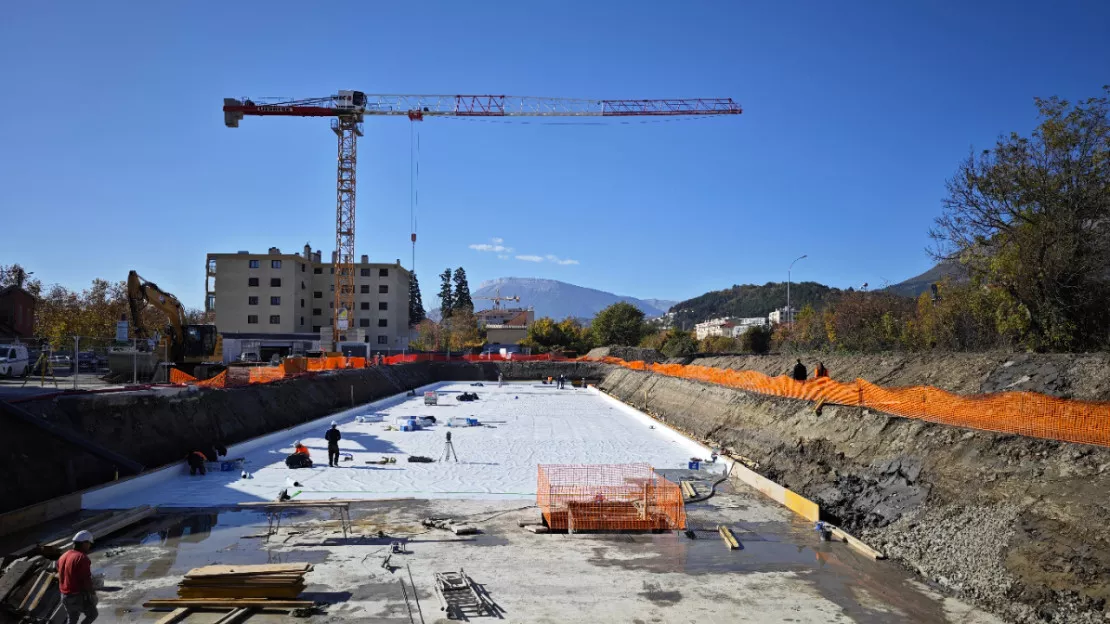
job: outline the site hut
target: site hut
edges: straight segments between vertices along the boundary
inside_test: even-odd
[[[211,253],[207,255],[205,312],[224,336],[224,362],[235,360],[249,348],[259,348],[258,357],[264,360],[275,354],[286,355],[321,348],[322,344],[331,347],[331,327],[334,308],[334,253],[325,260],[321,252],[306,245],[302,254],[282,252],[273,246],[264,254],[241,251],[234,253]],[[366,254],[355,265],[355,309],[350,312],[350,325],[340,341],[349,342],[358,339],[367,344],[371,352],[384,354],[407,347],[409,336],[408,304],[410,272],[402,267],[399,260],[393,263],[371,263]]]

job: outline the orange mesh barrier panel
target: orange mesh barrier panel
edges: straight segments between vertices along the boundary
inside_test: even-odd
[[[195,385],[199,387],[220,388],[225,388],[227,380],[227,371],[225,370],[220,373],[216,376],[207,380],[197,382]]]
[[[282,361],[281,367],[285,374],[288,375],[300,374],[306,371],[306,358],[299,357],[297,358],[287,358]]]
[[[637,531],[686,529],[686,516],[683,497],[679,486],[656,474],[653,468],[646,464],[621,465],[538,465],[537,503],[548,526],[556,530]]]
[[[664,375],[717,384],[756,393],[834,404],[871,408],[892,415],[961,427],[1093,445],[1110,446],[1110,403],[1063,399],[1030,392],[1009,392],[973,395],[957,395],[929,386],[884,388],[859,379],[853,382],[838,382],[828,378],[809,379],[803,383],[786,376],[771,377],[755,371],[744,371],[689,365],[630,362],[608,357],[601,361],[635,370],[645,370]]]
[[[184,384],[198,381],[195,377],[175,368],[171,368],[169,374],[169,382],[172,384]]]
[[[280,367],[256,367],[250,369],[249,383],[253,384],[262,383],[268,383],[283,379],[285,376],[284,370]]]
[[[365,368],[367,365],[367,359],[360,357],[350,357],[349,360],[349,366],[352,368]]]
[[[326,359],[322,358],[310,358],[306,360],[306,371],[315,372],[326,370]]]

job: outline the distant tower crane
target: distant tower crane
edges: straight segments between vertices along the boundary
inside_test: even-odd
[[[334,306],[332,320],[333,342],[341,341],[354,308],[355,283],[354,266],[356,165],[357,137],[363,135],[362,126],[364,115],[405,116],[411,121],[420,121],[427,117],[511,117],[526,116],[549,117],[707,116],[736,115],[743,111],[731,98],[661,99],[643,100],[594,100],[493,95],[378,95],[355,91],[339,91],[336,96],[286,101],[225,98],[223,109],[226,127],[236,128],[244,116],[330,117],[332,129],[338,137],[336,243],[334,261]]]

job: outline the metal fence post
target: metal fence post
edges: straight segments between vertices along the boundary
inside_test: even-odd
[[[73,379],[73,389],[78,390],[78,378],[80,370],[79,357],[80,352],[79,347],[80,337],[76,335],[74,337],[74,346],[75,344],[73,366],[74,364]]]
[[[133,366],[132,385],[137,385],[137,340],[133,341],[132,350],[133,355],[132,360]]]

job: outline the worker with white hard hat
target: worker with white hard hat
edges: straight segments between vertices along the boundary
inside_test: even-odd
[[[56,563],[63,606],[68,624],[77,624],[81,615],[85,615],[84,623],[93,622],[99,614],[96,608],[97,598],[93,585],[91,570],[91,561],[87,554],[91,549],[94,537],[89,531],[81,530],[73,538],[73,548],[62,555]]]
[[[328,443],[328,453],[329,467],[339,467],[339,441],[342,437],[338,427],[337,421],[332,420],[330,428],[324,436]]]

